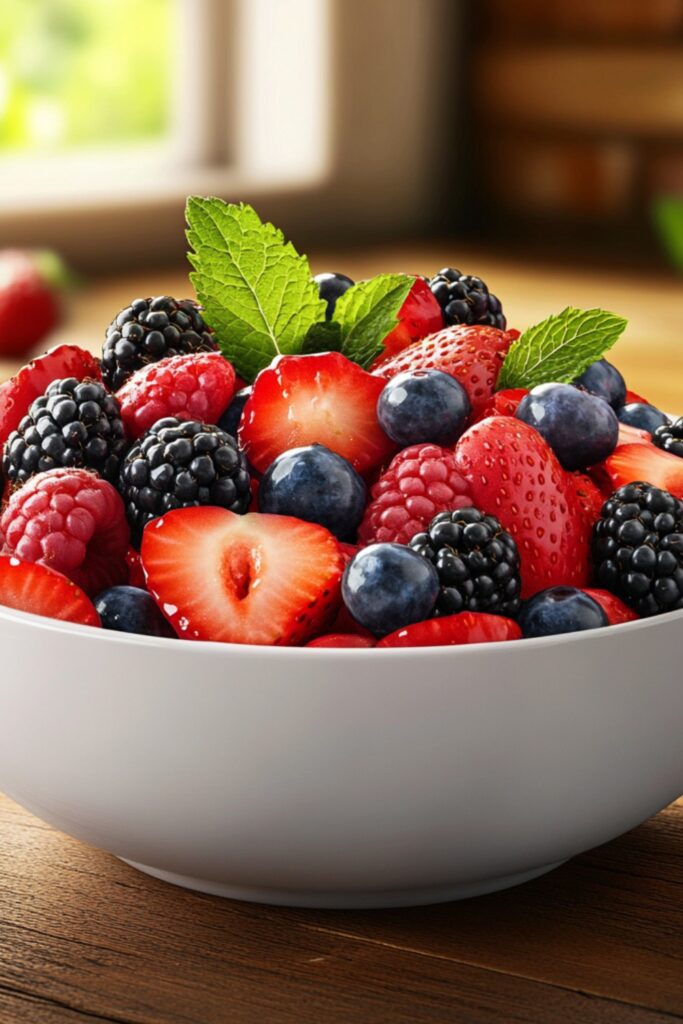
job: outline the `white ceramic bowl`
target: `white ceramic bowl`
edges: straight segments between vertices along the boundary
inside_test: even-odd
[[[683,793],[683,613],[568,636],[464,647],[381,650],[274,649],[132,637],[0,609],[0,723],[0,788],[47,822],[162,879],[211,893],[264,902],[323,907],[372,907],[419,904],[480,894],[525,881],[634,826]]]

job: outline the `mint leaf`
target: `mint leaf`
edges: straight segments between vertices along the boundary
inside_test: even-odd
[[[301,350],[302,354],[312,354],[324,352],[339,352],[341,344],[341,325],[333,320],[314,324],[308,331],[303,341]]]
[[[396,326],[398,314],[415,280],[414,276],[402,274],[382,274],[366,281],[361,281],[350,288],[338,299],[335,306],[334,317],[341,327],[341,352],[350,359],[365,367],[369,366],[382,349],[382,343],[387,334]]]
[[[194,271],[190,276],[207,322],[214,330],[221,351],[245,380],[250,381],[279,354],[299,353],[308,329],[324,319],[326,307],[311,276],[307,258],[298,252],[272,224],[262,221],[248,204],[228,204],[217,198],[190,197],[187,203],[188,241],[193,251],[187,255]]]
[[[499,390],[510,388],[532,388],[539,384],[549,382],[569,383],[582,373],[590,364],[599,359],[617,340],[628,323],[624,318],[600,309],[585,310],[569,307],[558,314],[553,315],[525,331],[511,346],[501,369],[497,386]]]

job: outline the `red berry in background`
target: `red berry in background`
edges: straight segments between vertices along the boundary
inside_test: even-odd
[[[379,426],[376,412],[377,400],[384,386],[383,379],[368,373],[339,353],[324,353],[315,355],[279,357],[258,375],[243,411],[239,433],[240,443],[256,470],[262,474],[278,455],[290,449],[319,443],[345,458],[361,473],[379,464],[393,452],[396,447]]]
[[[372,369],[374,369],[412,344],[430,334],[443,328],[444,324],[441,307],[429,288],[428,282],[417,276],[397,316],[398,322],[391,332],[384,338],[382,351],[373,362]]]
[[[613,453],[601,466],[609,479],[613,491],[626,484],[642,481],[669,492],[675,497],[683,499],[683,458],[664,451],[651,444],[636,443],[618,446]]]
[[[251,513],[241,516],[215,506],[176,509],[151,522],[144,530],[141,553],[149,590],[180,636],[192,640],[208,640],[247,644],[288,645],[304,643],[329,625],[338,608],[344,562],[335,538],[323,527],[285,516]]]
[[[0,252],[0,356],[20,356],[42,341],[58,324],[60,317],[59,286],[66,282],[66,273],[57,256],[49,252],[5,250]]]
[[[5,539],[5,550],[25,561],[40,563],[61,572],[91,596],[110,586],[128,582],[126,555],[129,544],[129,532],[122,499],[112,485],[87,470],[61,468],[38,474],[13,493],[0,519],[0,529]]]
[[[43,395],[48,385],[54,380],[74,377],[80,381],[88,379],[101,381],[99,361],[89,352],[74,345],[61,345],[53,348],[43,355],[38,357],[20,369],[14,377],[0,385],[0,447],[4,445],[11,432],[16,429],[29,408],[34,399]]]
[[[467,392],[472,408],[472,416],[475,420],[494,393],[501,367],[510,346],[518,335],[517,331],[504,331],[493,327],[478,325],[470,326],[456,325],[437,332],[415,343],[382,364],[373,372],[386,378],[390,378],[401,372],[432,368],[450,374],[456,378]]]
[[[468,483],[458,469],[453,451],[433,444],[422,444],[408,447],[394,457],[388,468],[371,489],[371,499],[359,528],[359,539],[364,544],[379,542],[394,542],[407,544],[414,535],[425,530],[438,512],[460,508],[474,504]]]
[[[377,643],[377,648],[459,645],[518,640],[522,635],[518,624],[512,620],[502,616],[478,612],[467,611],[453,615],[434,618],[402,628],[386,636]]]
[[[528,425],[512,417],[493,417],[474,425],[460,439],[455,449],[455,463],[467,481],[476,507],[495,516],[516,541],[521,559],[522,596],[526,598],[541,590],[562,584],[580,587],[588,583],[590,534],[585,514],[577,500],[572,476],[562,468],[553,452],[538,432]]]
[[[0,604],[21,611],[69,622],[96,627],[100,626],[100,619],[91,601],[78,586],[64,575],[43,565],[25,562],[13,556],[2,554],[0,558]]]
[[[630,608],[616,596],[607,590],[585,588],[583,591],[599,604],[608,617],[609,624],[613,625],[636,620],[640,617]]]
[[[371,648],[375,646],[375,640],[355,634],[327,634],[308,642],[305,646],[317,648]]]
[[[477,422],[490,416],[514,416],[518,406],[522,399],[529,393],[527,389],[505,389],[494,393],[492,397],[483,405],[477,418]]]
[[[158,420],[167,417],[216,424],[235,391],[235,373],[231,364],[218,352],[199,352],[191,354],[174,356],[140,368],[115,393],[121,405],[121,415],[129,438],[138,439]]]
[[[624,405],[635,403],[643,404],[648,405],[652,404],[648,400],[637,393],[627,388],[625,398]]]
[[[133,547],[128,547],[125,558],[128,571],[128,577],[127,581],[129,585],[142,589],[146,589],[146,582],[141,560],[139,553]]]

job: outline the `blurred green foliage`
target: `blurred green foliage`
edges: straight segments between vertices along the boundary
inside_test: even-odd
[[[30,152],[156,139],[166,134],[171,120],[174,0],[2,0],[0,14],[0,151]]]

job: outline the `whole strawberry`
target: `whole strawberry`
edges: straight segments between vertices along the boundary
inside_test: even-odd
[[[563,470],[553,452],[537,431],[513,417],[501,416],[484,420],[471,427],[457,443],[454,462],[467,481],[476,506],[496,517],[517,542],[521,560],[522,598],[526,598],[541,590],[561,584],[582,587],[588,583],[590,534],[586,513],[579,503],[576,491],[576,479]]]
[[[58,324],[60,317],[58,290],[59,279],[64,277],[64,272],[55,254],[12,250],[0,251],[0,356],[20,356],[42,341]]]
[[[428,369],[436,369],[454,376],[467,392],[472,408],[472,418],[476,419],[494,393],[501,367],[511,344],[518,336],[516,331],[504,331],[493,327],[478,325],[469,326],[456,325],[434,333],[413,344],[385,362],[374,371],[378,375],[389,378],[401,372]]]

